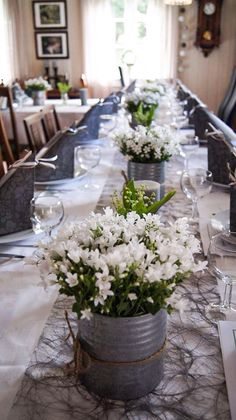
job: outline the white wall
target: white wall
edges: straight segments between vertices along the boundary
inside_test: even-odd
[[[191,6],[186,7],[186,20],[190,25],[192,33],[192,44],[184,61],[184,69],[183,73],[179,74],[179,78],[194,92],[207,104],[210,110],[217,111],[227,89],[233,69],[236,64],[236,0],[223,0],[221,20],[221,42],[220,47],[213,50],[208,57],[204,57],[202,52],[194,46],[197,23],[197,12],[198,2],[194,1]]]
[[[197,23],[197,10],[198,2],[194,0],[192,6],[186,7],[186,19],[189,23],[191,28],[191,41],[187,56],[185,59],[185,67],[184,72],[179,75],[183,82],[205,102],[211,110],[216,111],[225,93],[229,82],[233,67],[236,63],[236,0],[223,0],[221,30],[221,44],[219,48],[214,49],[208,57],[204,57],[201,51],[194,46]],[[82,38],[80,4],[80,0],[67,0],[68,22],[69,50],[70,58],[65,60],[57,60],[60,74],[68,73],[70,78],[70,82],[74,87],[79,86],[79,82],[80,76],[83,71],[82,55]],[[23,79],[30,76],[36,76],[43,73],[43,60],[37,60],[35,52],[34,35],[31,0],[19,0],[22,12],[19,18],[19,37],[21,45],[21,51],[20,56],[21,58],[19,78]]]
[[[19,47],[21,51],[20,56],[20,71],[19,78],[24,79],[28,77],[42,75],[44,67],[43,64],[44,60],[40,60],[36,58],[34,34],[32,8],[32,0],[19,0],[21,5],[21,15],[19,18]],[[68,73],[70,82],[74,86],[79,86],[79,81],[82,71],[82,55],[81,51],[82,39],[82,34],[80,20],[80,0],[67,0],[68,33],[69,49],[69,59],[59,60],[51,60],[56,61],[60,75]]]

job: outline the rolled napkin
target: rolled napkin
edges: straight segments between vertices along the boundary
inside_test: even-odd
[[[136,180],[138,181],[134,181],[134,183],[135,187],[139,187],[144,186],[145,195],[149,197],[152,196],[154,196],[155,201],[158,200],[160,200],[160,187],[161,187],[159,183],[155,181],[149,180]],[[155,193],[155,197],[154,195]]]
[[[27,230],[32,228],[30,217],[30,202],[34,194],[34,170],[35,164],[33,160],[31,160],[31,153],[28,153],[25,157],[16,162],[11,166],[6,174],[1,178],[0,183],[0,236],[11,234],[18,232]]]

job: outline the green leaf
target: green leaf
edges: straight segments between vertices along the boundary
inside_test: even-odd
[[[150,206],[149,205],[148,209],[147,209],[149,213],[156,213],[159,209],[161,207],[166,203],[175,195],[176,191],[174,190],[169,192],[161,199],[162,200],[157,201]]]

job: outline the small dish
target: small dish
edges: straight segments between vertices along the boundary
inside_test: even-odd
[[[80,175],[73,178],[67,178],[55,180],[49,181],[35,181],[34,185],[35,184],[37,186],[58,186],[62,185],[62,186],[69,183],[75,183],[80,181],[86,174],[87,176],[87,171],[86,171],[82,174],[80,174]]]

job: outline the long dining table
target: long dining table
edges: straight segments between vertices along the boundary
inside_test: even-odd
[[[178,287],[176,299],[177,310],[168,317],[168,327],[164,378],[155,390],[145,397],[128,402],[105,400],[90,394],[79,382],[77,377],[67,375],[63,368],[72,357],[72,344],[68,338],[68,329],[63,312],[68,311],[71,324],[76,332],[77,318],[71,311],[71,299],[58,294],[55,288],[46,288],[36,267],[15,258],[6,258],[0,260],[0,293],[1,297],[0,316],[0,420],[42,420],[133,419],[137,420],[162,419],[216,419],[229,420],[231,416],[223,366],[218,327],[208,319],[205,310],[206,305],[213,300],[218,301],[223,287],[207,271],[195,274]],[[105,206],[112,206],[111,197],[114,190],[121,191],[124,180],[120,171],[126,170],[127,162],[117,148],[104,138],[101,142],[102,157],[98,166],[94,168],[91,176],[96,178],[97,189],[92,191],[83,187],[86,178],[73,180],[57,190],[65,209],[65,223],[83,219],[92,211],[101,212]],[[166,163],[166,190],[175,189],[177,194],[160,211],[163,221],[171,222],[177,218],[190,215],[191,203],[182,192],[179,183],[180,173],[183,168],[183,160],[179,155]],[[210,194],[199,202],[200,224],[196,234],[202,241],[204,248],[198,258],[204,259],[210,238],[207,228],[211,215],[218,205],[222,211],[229,209],[229,195],[227,189],[215,186]],[[0,252],[19,253],[30,256],[35,250],[37,240],[43,237],[35,235],[13,244],[0,244]],[[207,147],[201,147],[190,159],[190,165],[196,167],[207,167]],[[226,316],[232,320],[236,319],[231,313]]]

